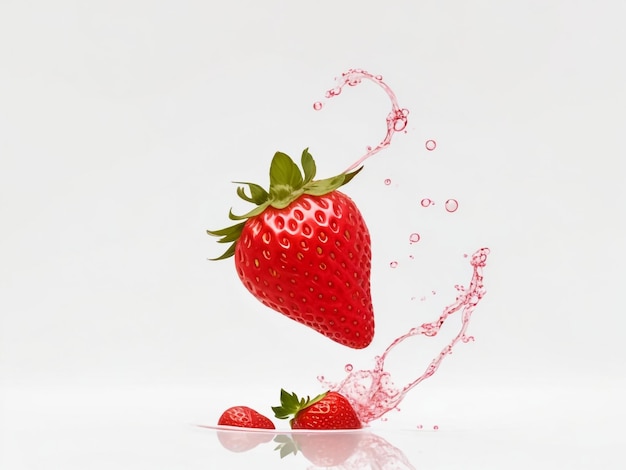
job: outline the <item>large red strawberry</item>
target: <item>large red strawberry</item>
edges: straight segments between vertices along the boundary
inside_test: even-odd
[[[275,154],[270,167],[270,192],[253,183],[240,183],[248,186],[250,194],[246,194],[245,187],[238,187],[237,194],[244,200],[257,204],[256,208],[241,217],[229,212],[229,219],[244,221],[221,230],[206,232],[222,238],[218,242],[232,244],[218,260],[234,256],[236,270],[245,287],[265,305],[343,345],[357,349],[364,348],[371,343],[374,333],[374,318],[370,292],[371,246],[369,231],[361,214],[354,201],[336,189],[351,180],[359,170],[322,180],[313,180],[317,166],[306,148],[301,159],[304,175],[290,157],[280,151]]]
[[[295,393],[291,394],[281,389],[281,406],[271,407],[278,419],[290,419],[290,425],[292,429],[324,430],[349,429],[360,429],[362,425],[355,411],[347,399],[339,393],[332,391],[321,394],[314,398],[299,398]]]

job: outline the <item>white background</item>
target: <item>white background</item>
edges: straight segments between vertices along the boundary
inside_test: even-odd
[[[400,412],[389,416],[388,427],[439,423],[445,440],[445,429],[505,429],[604,430],[603,442],[580,448],[583,455],[601,455],[606,468],[622,468],[610,447],[620,441],[626,375],[623,325],[626,86],[624,60],[626,4],[619,1],[318,1],[191,1],[23,2],[2,0],[0,8],[0,460],[8,468],[72,468],[84,464],[70,444],[98,429],[91,445],[83,446],[84,458],[128,468],[157,467],[210,468],[193,460],[186,433],[189,422],[214,423],[224,408],[241,402],[262,410],[275,403],[281,386],[305,394],[319,393],[317,374],[340,380],[345,362],[366,369],[393,339],[419,323],[432,320],[455,297],[454,284],[467,284],[472,270],[463,255],[486,245],[492,250],[485,273],[486,296],[475,313],[470,332],[477,341],[459,346],[434,377],[408,396]],[[338,174],[383,137],[389,101],[371,82],[348,89],[317,112],[312,108],[340,73],[354,66],[382,75],[410,114],[407,134],[397,134],[391,147],[366,162],[365,169],[345,190],[361,208],[373,237],[373,292],[378,335],[366,351],[349,351],[263,307],[240,285],[230,261],[210,262],[222,249],[204,230],[225,227],[229,207],[244,212],[231,181],[254,181],[265,186],[270,159],[277,149],[297,158],[306,146],[317,160],[319,178]],[[152,420],[166,430],[172,424],[179,432],[167,447],[144,433],[143,447],[175,455],[186,448],[186,463],[116,446],[115,431]],[[420,375],[442,341],[406,343],[390,363],[400,383]],[[459,464],[497,468],[512,463],[473,460],[470,456]],[[442,203],[451,196],[460,202],[456,214],[445,213]],[[408,245],[411,231],[423,236],[419,244]],[[425,196],[437,202],[425,210],[418,203]],[[429,138],[438,141],[433,153],[423,147]],[[587,460],[573,457],[571,464],[585,468]],[[550,460],[528,460],[537,469]],[[502,439],[514,448],[520,439]]]

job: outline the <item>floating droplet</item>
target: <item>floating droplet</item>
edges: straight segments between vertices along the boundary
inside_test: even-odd
[[[396,268],[398,266],[398,262],[397,261],[393,261],[390,263],[390,267],[392,268]]]
[[[434,205],[434,202],[431,200],[427,198],[425,198],[421,200],[421,203],[422,207],[429,207],[430,205]]]
[[[439,427],[438,425],[434,425],[433,428],[433,430],[437,431],[438,429],[439,431]]]
[[[353,370],[353,365],[351,364],[346,364],[344,368],[345,371],[349,373],[350,372]]]
[[[448,199],[445,204],[445,209],[449,212],[455,212],[458,208],[458,204],[457,200],[453,199]]]
[[[390,185],[391,183],[391,179],[388,178],[384,180],[384,184],[386,185]]]
[[[412,255],[409,255],[409,259],[413,259],[412,260],[414,259],[414,255],[410,254]]]
[[[322,103],[318,101],[319,102],[315,102],[313,105],[314,110],[316,110],[318,111],[322,109],[323,105]]]
[[[417,233],[412,233],[409,238],[410,243],[415,243],[419,242],[420,238],[420,235]]]
[[[418,424],[417,427],[417,429],[421,430],[422,428],[423,430],[423,426],[422,424]]]
[[[433,151],[436,147],[436,145],[437,145],[435,140],[427,140],[425,144],[426,149],[429,151]]]

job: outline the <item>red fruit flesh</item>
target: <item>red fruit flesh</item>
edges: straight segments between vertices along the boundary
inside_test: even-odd
[[[374,318],[370,291],[371,245],[369,232],[360,211],[348,196],[336,190],[323,196],[304,194],[282,210],[269,206],[263,213],[247,220],[235,250],[235,264],[238,275],[248,290],[265,305],[345,346],[360,349],[370,345],[374,334]]]
[[[218,425],[252,428],[275,429],[273,422],[270,419],[251,408],[244,406],[235,406],[226,410],[221,416],[218,421]]]

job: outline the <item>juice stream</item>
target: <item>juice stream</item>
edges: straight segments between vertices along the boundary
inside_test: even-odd
[[[393,341],[386,349],[382,355],[375,358],[375,364],[372,370],[354,370],[350,364],[345,369],[348,374],[340,383],[329,382],[320,376],[319,380],[328,389],[341,393],[350,401],[361,421],[366,424],[381,417],[398,406],[410,390],[435,373],[446,356],[452,352],[453,348],[459,341],[467,343],[475,338],[466,335],[472,314],[485,293],[482,270],[485,266],[489,252],[489,248],[481,248],[472,255],[470,263],[473,268],[473,274],[468,288],[457,286],[459,293],[454,302],[447,306],[436,320],[411,329],[406,333]],[[397,387],[393,382],[390,373],[385,370],[385,362],[390,352],[399,344],[412,337],[421,335],[429,337],[436,336],[447,319],[457,311],[461,311],[461,329],[430,363],[424,372],[414,380],[402,388]]]
[[[470,262],[473,272],[469,287],[456,286],[459,293],[454,302],[447,306],[435,321],[413,328],[393,341],[387,348],[382,355],[375,358],[375,364],[372,370],[354,370],[350,364],[345,367],[347,375],[343,380],[337,383],[329,382],[322,375],[317,379],[328,389],[341,393],[350,401],[362,422],[366,424],[381,417],[398,406],[410,390],[435,373],[446,356],[450,354],[456,343],[474,341],[473,337],[466,334],[472,314],[485,293],[482,270],[485,266],[489,252],[489,248],[481,248],[472,255]],[[397,345],[414,336],[433,337],[437,335],[447,318],[458,311],[461,312],[461,328],[457,334],[430,363],[424,372],[414,380],[402,388],[397,387],[392,381],[390,373],[385,370],[385,361],[390,353]],[[340,94],[345,86],[356,86],[366,79],[380,86],[390,99],[392,107],[386,119],[387,131],[383,140],[375,148],[368,148],[367,152],[346,169],[346,173],[360,166],[367,159],[390,145],[394,134],[405,130],[408,122],[408,110],[400,107],[395,94],[379,75],[375,75],[360,69],[350,69],[336,78],[336,86],[326,92],[326,98],[332,98]],[[450,198],[445,205],[447,212],[454,212],[458,207],[458,202]],[[430,140],[426,144],[427,150],[431,151],[435,149],[437,142]],[[321,102],[316,102],[313,106],[315,110],[321,110],[323,106]],[[425,207],[435,202],[425,199],[420,202]]]
[[[368,148],[368,152],[361,157],[345,170],[346,173],[355,169],[359,166],[367,159],[390,145],[393,135],[397,132],[404,131],[407,125],[409,111],[399,106],[395,93],[391,89],[383,80],[382,76],[378,75],[374,75],[366,71],[359,69],[350,69],[336,78],[336,86],[326,92],[325,96],[330,99],[341,94],[342,90],[346,85],[351,86],[355,86],[361,83],[363,79],[369,80],[382,88],[391,100],[392,108],[386,119],[387,127],[387,132],[383,140],[375,148]],[[323,106],[321,102],[316,102],[313,106],[315,110],[321,110]]]

